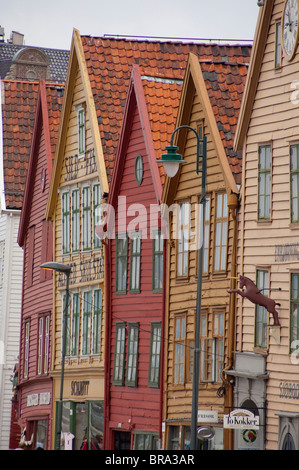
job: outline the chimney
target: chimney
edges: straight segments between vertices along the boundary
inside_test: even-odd
[[[24,45],[24,34],[18,33],[20,32],[12,31],[11,33],[11,37],[9,41],[9,43],[16,45]]]
[[[5,34],[4,32],[4,28],[0,26],[0,43],[4,42],[4,38]]]

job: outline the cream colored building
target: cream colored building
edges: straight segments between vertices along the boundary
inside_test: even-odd
[[[234,370],[232,374],[235,378],[234,406],[247,408],[260,418],[260,429],[250,436],[243,431],[235,431],[235,448],[275,450],[285,448],[299,449],[299,375],[298,371],[299,309],[299,156],[299,91],[298,73],[299,59],[298,36],[298,0],[267,0],[260,8],[250,67],[235,140],[235,148],[243,151],[243,173],[239,219],[238,273],[248,277],[268,296],[281,305],[277,307],[280,325],[273,328],[273,318],[264,308],[256,306],[247,299],[237,295],[237,317],[236,332],[237,350]]]

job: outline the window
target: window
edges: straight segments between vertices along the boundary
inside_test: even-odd
[[[93,316],[92,326],[93,328],[93,344],[92,351],[95,355],[100,353],[101,341],[101,324],[102,302],[102,293],[101,289],[94,290]]]
[[[26,379],[28,378],[29,370],[29,360],[30,334],[30,323],[28,320],[25,324],[25,336],[24,355],[24,379]]]
[[[66,192],[62,194],[62,249],[63,253],[68,253],[69,251],[70,239],[70,211],[69,194],[70,193]]]
[[[157,433],[148,433],[140,431],[135,431],[134,434],[134,450],[158,450],[158,442],[159,438]]]
[[[114,362],[113,375],[113,384],[118,385],[124,385],[124,378],[125,344],[125,336],[126,326],[124,322],[116,323],[115,344]]]
[[[258,219],[261,220],[270,219],[271,199],[271,145],[263,145],[259,147],[258,179]]]
[[[137,386],[137,380],[138,358],[138,343],[139,323],[129,323],[128,340],[127,362],[127,366],[126,385],[131,386]]]
[[[82,321],[83,325],[82,330],[82,355],[86,355],[90,354],[90,344],[91,322],[91,292],[89,291],[83,293],[83,316]]]
[[[184,378],[185,356],[185,316],[177,316],[175,319],[175,330],[174,353],[174,383],[184,383]]]
[[[68,356],[70,355],[70,330],[71,326],[70,309],[70,298],[69,296],[69,300],[66,313],[66,330],[65,349],[65,355]],[[66,300],[66,294],[64,294],[63,297],[62,322],[62,326],[63,324],[63,318],[65,310]],[[61,330],[63,335],[63,327]]]
[[[213,318],[212,331],[209,331],[208,324],[208,320],[209,316],[208,313],[202,315],[201,322],[201,381],[206,382],[220,382],[223,365],[224,343],[224,312],[217,310],[213,312],[212,320]]]
[[[74,357],[75,356],[79,354],[79,335],[80,313],[80,294],[78,293],[74,293],[72,297],[72,321],[71,342],[71,353]]]
[[[101,245],[101,241],[98,236],[97,236],[95,231],[95,227],[100,224],[101,220],[101,188],[100,184],[96,184],[94,185],[93,186],[93,238],[94,248],[99,248]]]
[[[153,292],[157,293],[161,293],[163,286],[163,236],[160,231],[155,231],[153,238],[153,255],[152,288]]]
[[[48,372],[49,348],[49,335],[50,319],[49,314],[45,316],[40,316],[39,320],[38,341],[38,350],[37,373],[38,375],[45,374]]]
[[[206,195],[205,212],[204,224],[203,241],[203,274],[207,274],[209,270],[209,259],[210,237],[210,197]],[[197,206],[200,208],[198,212],[198,227],[200,231],[200,225],[201,215],[200,211],[202,206]],[[200,248],[199,244],[200,244],[201,241],[199,235],[198,238],[198,248]],[[196,270],[198,266],[198,258],[197,259],[196,266]],[[198,250],[197,252],[197,257],[198,257]]]
[[[217,271],[221,271],[226,269],[227,240],[227,226],[228,224],[227,219],[228,215],[227,204],[227,194],[216,194],[216,229],[215,237],[214,270]]]
[[[290,146],[290,161],[291,195],[291,223],[299,223],[299,144]]]
[[[122,294],[126,293],[127,279],[127,256],[128,240],[126,235],[118,234],[116,240],[116,292]]]
[[[189,230],[190,210],[190,206],[189,202],[179,203],[178,212],[178,229],[177,252],[177,277],[188,276],[189,251]]]
[[[291,305],[290,320],[290,350],[292,351],[296,349],[297,345],[296,341],[299,340],[299,273],[291,273],[291,300],[290,307]]]
[[[71,233],[72,241],[72,251],[78,251],[79,249],[80,237],[80,198],[79,189],[76,189],[72,191],[72,229]]]
[[[152,322],[151,325],[150,353],[149,364],[149,372],[148,383],[149,387],[160,387],[160,366],[161,344],[161,322]]]
[[[141,251],[141,234],[136,232],[131,234],[131,242],[130,265],[130,293],[136,293],[140,292],[140,273]]]
[[[82,193],[82,214],[83,218],[82,223],[82,241],[83,247],[82,245],[83,250],[89,250],[91,247],[91,210],[90,191],[90,187],[88,186],[83,188]]]
[[[266,348],[267,346],[268,319],[268,313],[266,308],[258,305],[256,305],[255,312],[255,346],[258,347]],[[266,270],[257,270],[256,278],[257,280],[256,284],[259,290],[265,290],[267,291],[261,293],[267,296],[268,292],[266,289],[269,287],[269,272]]]
[[[85,111],[83,107],[78,108],[78,150],[79,156],[83,156],[85,152]]]
[[[138,185],[141,185],[143,178],[143,163],[142,156],[139,154],[138,154],[135,160],[135,178]]]
[[[279,68],[281,65],[281,22],[277,22],[275,26],[275,68]]]

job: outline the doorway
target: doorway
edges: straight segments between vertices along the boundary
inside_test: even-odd
[[[131,434],[130,432],[122,431],[114,431],[114,450],[130,450],[131,446]]]

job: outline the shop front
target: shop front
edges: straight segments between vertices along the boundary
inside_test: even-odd
[[[62,413],[61,449],[68,450],[102,450],[104,415],[103,380],[99,377],[95,377],[95,371],[91,370],[89,375],[86,370],[86,375],[79,374],[75,374],[71,377],[66,377],[64,381],[64,389]],[[56,441],[55,437],[57,432],[57,415],[58,409],[60,380],[58,376],[54,381],[55,399],[55,433],[52,437],[54,444]]]

